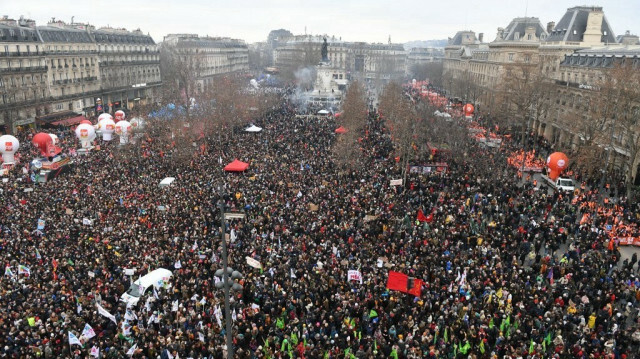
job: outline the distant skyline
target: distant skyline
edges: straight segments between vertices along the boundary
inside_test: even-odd
[[[312,34],[334,35],[346,41],[387,42],[389,35],[395,44],[416,40],[446,39],[461,30],[472,30],[478,33],[484,33],[485,42],[494,41],[498,27],[506,27],[514,17],[532,16],[538,17],[544,26],[551,21],[558,22],[568,7],[582,5],[579,1],[557,0],[517,0],[507,2],[503,0],[414,1],[306,0],[303,6],[299,0],[238,0],[234,2],[215,0],[170,1],[166,0],[92,0],[88,1],[62,0],[47,2],[40,0],[29,0],[7,1],[3,4],[0,15],[6,15],[17,20],[21,15],[36,20],[38,26],[45,25],[53,17],[69,23],[73,15],[75,22],[89,23],[97,28],[107,26],[132,30],[139,28],[159,43],[168,33],[194,33],[200,35],[231,37],[244,40],[248,43],[266,40],[268,33],[272,30],[283,28],[297,34]],[[616,0],[603,0],[589,5],[602,6],[606,16],[616,36],[628,30],[635,34],[640,34],[640,27],[635,20],[640,11],[640,1]]]

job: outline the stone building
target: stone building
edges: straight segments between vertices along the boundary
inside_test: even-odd
[[[301,67],[317,65],[320,61],[320,52],[323,41],[327,37],[328,49],[328,57],[332,66],[348,73],[351,78],[359,78],[364,81],[385,80],[404,77],[406,69],[406,52],[401,44],[386,43],[388,44],[357,42],[346,42],[333,36],[301,35],[294,36],[274,50],[274,63],[276,67],[282,68],[297,69]]]
[[[124,108],[134,109],[136,105],[145,105],[153,103],[161,82],[159,49],[151,37],[142,33],[139,29],[134,31],[129,31],[125,29],[101,28],[91,32],[97,46],[99,62],[101,84],[100,95],[106,111]]]
[[[444,54],[443,49],[431,48],[411,48],[407,54],[406,59],[406,68],[405,73],[407,74],[411,73],[411,69],[415,66],[425,65],[430,63],[442,61]]]
[[[51,99],[51,113],[38,117],[39,122],[48,122],[62,117],[85,113],[89,115],[93,113],[94,98],[99,92],[100,86],[97,47],[87,28],[77,28],[68,25],[61,21],[53,21],[44,26],[36,27],[46,53],[46,61],[48,65],[48,82]]]
[[[491,43],[483,43],[483,34],[476,38],[475,33],[471,31],[460,31],[450,40],[449,44],[445,49],[444,70],[445,86],[449,88],[451,95],[465,101],[471,101],[479,108],[493,105],[495,91],[504,75],[507,67],[516,63],[529,64],[534,67],[538,62],[538,51],[541,41],[545,40],[548,34],[538,18],[532,17],[514,18],[505,28],[498,28],[496,38]]]
[[[79,122],[83,116],[96,116],[96,100],[104,97],[103,111],[114,111],[120,108],[132,109],[136,104],[146,104],[152,101],[155,90],[161,83],[157,46],[151,38],[138,30],[131,32],[121,29],[104,28],[96,30],[91,24],[69,23],[53,19],[45,26],[36,26],[35,21],[26,19],[14,20],[4,17],[0,21],[0,88],[2,95],[0,103],[0,127],[6,131],[13,129],[17,126],[56,123],[71,124]]]
[[[6,130],[5,126],[11,128],[30,124],[34,122],[36,117],[44,114],[49,99],[48,74],[48,67],[45,57],[45,49],[36,30],[34,21],[25,19],[15,20],[9,19],[5,16],[0,21],[0,128]]]
[[[221,37],[200,37],[195,34],[171,34],[164,37],[163,45],[175,48],[181,56],[191,56],[197,58],[198,76],[197,82],[200,89],[210,86],[216,76],[227,74],[247,71],[249,68],[249,52],[248,47],[244,41],[240,40]]]

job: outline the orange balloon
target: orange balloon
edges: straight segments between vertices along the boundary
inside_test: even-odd
[[[559,152],[553,152],[547,159],[547,165],[549,169],[549,178],[554,180],[558,178],[563,171],[567,168],[569,164],[569,160],[567,156],[563,153]]]
[[[472,116],[474,112],[474,107],[473,105],[468,103],[464,107],[465,116]]]

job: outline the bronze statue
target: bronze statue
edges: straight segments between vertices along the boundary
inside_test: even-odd
[[[327,62],[329,61],[328,56],[328,46],[326,36],[322,45],[321,51],[322,59],[323,62]]]

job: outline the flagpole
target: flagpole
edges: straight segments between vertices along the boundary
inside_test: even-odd
[[[221,219],[221,223],[220,227],[221,233],[223,261],[223,279],[225,312],[226,330],[227,359],[233,359],[232,323],[230,309],[230,290],[228,268],[227,248],[225,234],[225,224],[224,203],[221,196],[219,204]]]

